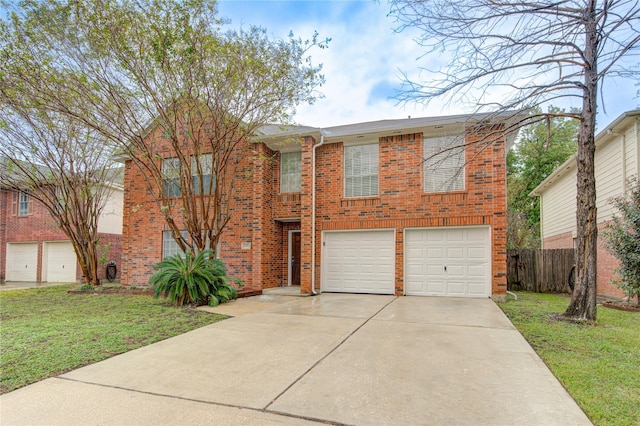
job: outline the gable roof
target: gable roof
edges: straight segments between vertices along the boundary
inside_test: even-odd
[[[617,131],[627,128],[633,120],[640,117],[640,109],[624,112],[602,130],[595,136],[595,141],[596,147],[600,146],[607,142],[612,138],[617,136]],[[528,195],[531,196],[540,196],[551,186],[558,180],[577,167],[577,153],[573,155],[557,168]]]
[[[112,189],[123,190],[124,186],[124,166],[119,165],[106,169],[106,175],[105,173],[106,180],[104,184]],[[20,169],[15,169],[10,166],[13,161],[17,161],[4,156],[0,156],[0,176],[6,176],[10,173],[17,175],[21,173]],[[48,174],[49,170],[46,166],[30,163],[21,159],[20,162],[26,165],[33,165],[44,175]],[[0,179],[0,186],[8,189],[11,185],[4,185]],[[47,183],[47,181],[43,179],[42,184]]]
[[[367,138],[374,138],[411,133],[441,134],[449,132],[458,133],[464,129],[485,121],[489,123],[495,123],[506,122],[508,127],[510,123],[526,116],[518,111],[507,111],[499,113],[466,114],[446,116],[424,117],[401,119],[391,119],[350,124],[321,128],[305,126],[283,126],[275,125],[263,126],[253,139],[264,142],[273,147],[291,140],[305,136],[324,136],[326,143],[342,142],[347,143]],[[517,130],[507,134],[507,150],[511,146],[517,134]]]

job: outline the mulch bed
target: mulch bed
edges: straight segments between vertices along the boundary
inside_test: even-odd
[[[71,294],[115,294],[138,295],[153,295],[154,293],[152,289],[129,289],[125,287],[121,288],[113,288],[115,287],[107,288],[102,288],[98,287],[94,289],[84,290],[70,290],[66,293]]]
[[[604,301],[602,304],[603,307],[625,311],[632,312],[640,312],[640,307],[635,301],[630,303],[622,301],[614,301],[608,300],[610,301]]]
[[[106,288],[96,287],[95,289],[81,290],[69,290],[67,294],[115,294],[138,295],[153,295],[154,291],[150,288],[144,289],[137,288],[135,289],[127,288],[125,285],[120,287],[104,287]],[[260,295],[262,294],[262,290],[249,290],[245,291],[238,291],[238,298]]]

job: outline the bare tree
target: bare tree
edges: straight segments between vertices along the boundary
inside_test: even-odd
[[[427,66],[421,70],[426,74],[421,83],[408,79],[404,100],[428,101],[439,97],[475,105],[480,110],[515,110],[526,111],[566,98],[579,100],[582,104],[581,113],[566,113],[561,115],[579,120],[577,167],[577,280],[572,299],[564,315],[569,318],[581,320],[596,320],[596,269],[597,231],[594,165],[596,115],[599,97],[607,79],[618,77],[638,77],[640,71],[637,66],[640,47],[640,2],[628,0],[510,1],[494,0],[392,0],[391,12],[400,22],[400,31],[410,27],[421,31],[417,42],[427,51],[420,59],[431,60],[429,53],[439,52],[444,64],[434,63],[436,71],[430,73]],[[547,118],[547,114],[531,114],[522,124]]]
[[[72,244],[79,264],[88,285],[100,285],[98,270],[101,247],[98,232],[98,221],[114,185],[111,181],[116,177],[117,170],[113,169],[109,148],[101,137],[80,124],[62,116],[38,110],[31,105],[20,102],[20,95],[4,84],[0,89],[0,186],[24,193],[41,203]]]
[[[247,153],[251,136],[264,124],[288,122],[296,104],[314,101],[317,87],[323,82],[319,67],[313,66],[307,52],[313,46],[326,47],[326,42],[318,42],[316,34],[307,42],[292,37],[287,40],[269,40],[264,29],[252,28],[246,31],[222,31],[222,21],[216,17],[215,1],[197,0],[186,2],[162,0],[119,1],[115,0],[32,0],[13,10],[4,51],[14,62],[5,72],[7,84],[17,85],[44,108],[74,118],[120,147],[121,153],[143,172],[148,190],[154,197],[178,245],[197,252],[208,246],[215,250],[218,237],[229,219],[235,194],[234,187],[240,161]]]

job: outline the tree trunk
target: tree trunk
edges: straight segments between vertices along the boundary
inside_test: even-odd
[[[74,244],[74,248],[76,251],[77,258],[83,275],[85,279],[85,284],[98,286],[100,283],[98,267],[98,245],[94,243],[94,238],[82,239],[82,245],[78,247]]]
[[[597,241],[598,235],[596,201],[595,170],[594,164],[595,142],[596,105],[597,97],[597,53],[598,43],[595,16],[595,2],[591,0],[585,12],[585,59],[586,65],[585,74],[582,119],[579,130],[577,161],[577,208],[576,212],[577,228],[576,251],[576,282],[571,301],[568,307],[563,315],[569,319],[596,321],[596,303]]]

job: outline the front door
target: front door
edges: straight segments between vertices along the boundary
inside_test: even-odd
[[[298,232],[294,231],[290,233],[291,242],[290,263],[290,270],[291,272],[289,285],[300,286],[300,275],[301,253],[301,232],[297,231]]]

